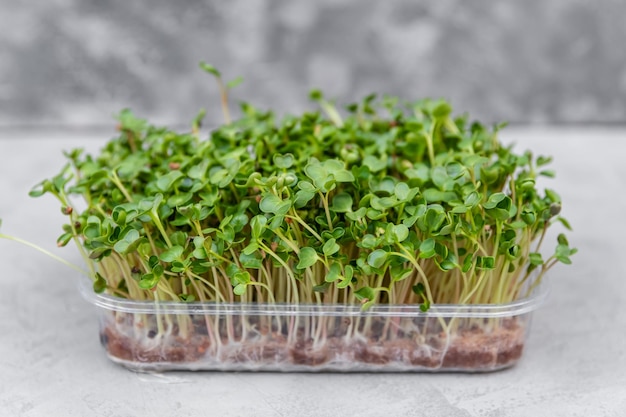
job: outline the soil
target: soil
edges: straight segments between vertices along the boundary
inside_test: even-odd
[[[173,334],[159,340],[154,332],[149,332],[147,338],[130,338],[127,331],[121,332],[113,322],[104,326],[101,332],[101,341],[110,356],[130,367],[148,367],[171,369],[227,369],[227,364],[231,364],[238,369],[277,369],[289,371],[292,364],[298,369],[351,370],[351,365],[356,370],[395,370],[440,370],[489,371],[513,365],[522,355],[525,337],[525,327],[514,319],[507,319],[494,329],[487,331],[478,326],[458,330],[447,339],[444,333],[429,334],[420,338],[411,338],[401,334],[394,339],[382,339],[378,336],[358,339],[331,335],[316,344],[312,339],[289,341],[279,329],[255,335],[244,341],[229,341],[225,338],[213,347],[207,332],[198,331],[184,339]]]

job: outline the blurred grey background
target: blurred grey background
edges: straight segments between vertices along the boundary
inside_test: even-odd
[[[409,100],[427,96],[450,98],[456,110],[490,122],[506,120],[519,123],[624,123],[626,119],[626,2],[615,0],[578,1],[572,0],[461,1],[291,0],[208,1],[194,0],[110,0],[0,0],[0,126],[55,125],[99,126],[113,124],[112,115],[125,106],[160,123],[179,124],[189,122],[200,107],[208,107],[211,121],[220,120],[216,85],[197,65],[201,59],[216,65],[229,80],[241,75],[246,81],[233,91],[233,101],[244,100],[283,112],[299,112],[312,106],[306,92],[317,86],[345,105],[371,92],[395,94]]]

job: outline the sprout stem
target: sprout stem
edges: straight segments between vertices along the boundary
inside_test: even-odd
[[[41,247],[37,245],[19,238],[12,236],[0,233],[0,237],[5,239],[14,241],[22,244],[32,248],[63,264],[64,265],[73,269],[84,275],[88,276],[94,280],[95,280],[95,276],[91,274],[91,273],[76,265],[67,261],[64,259]]]

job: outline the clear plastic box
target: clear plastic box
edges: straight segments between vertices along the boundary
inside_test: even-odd
[[[527,298],[509,304],[495,305],[435,305],[425,314],[418,306],[396,305],[374,305],[365,312],[358,306],[333,305],[237,304],[154,302],[132,301],[93,292],[87,281],[81,291],[87,300],[99,307],[100,340],[109,358],[127,368],[138,371],[202,370],[299,372],[303,371],[386,372],[481,372],[498,370],[512,366],[520,359],[528,336],[533,312],[548,294],[544,283]]]

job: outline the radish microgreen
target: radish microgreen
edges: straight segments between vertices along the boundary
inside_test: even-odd
[[[41,182],[30,194],[35,197],[50,193],[58,199],[67,221],[57,242],[60,247],[75,241],[89,266],[96,291],[141,300],[274,302],[301,303],[419,304],[424,312],[436,303],[506,303],[525,296],[557,262],[569,264],[575,251],[561,234],[552,255],[540,254],[547,229],[556,222],[569,229],[569,222],[560,216],[562,202],[556,191],[537,189],[537,177],[554,177],[554,172],[544,168],[552,158],[517,152],[498,141],[499,126],[492,128],[452,115],[452,107],[445,101],[422,100],[406,104],[390,96],[379,100],[373,95],[347,107],[345,116],[317,90],[310,95],[323,109],[281,118],[243,103],[241,119],[231,121],[227,92],[241,80],[224,83],[220,71],[202,62],[199,66],[218,80],[225,121],[203,140],[198,136],[204,110],[194,118],[189,133],[155,126],[125,110],[118,115],[119,133],[95,156],[76,150],[66,153],[69,162],[58,175]],[[88,206],[81,211],[70,201],[80,196]]]

